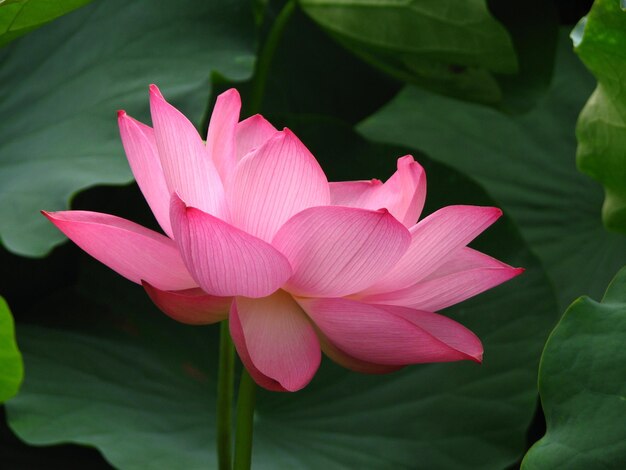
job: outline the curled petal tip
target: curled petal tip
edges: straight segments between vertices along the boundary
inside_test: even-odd
[[[153,84],[152,83],[149,87],[150,95],[153,96],[157,97],[162,99],[163,97],[157,85]]]
[[[398,157],[398,162],[407,163],[417,163],[412,155],[408,154],[399,158]]]

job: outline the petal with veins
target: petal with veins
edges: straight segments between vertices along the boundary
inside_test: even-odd
[[[249,297],[264,297],[276,291],[290,277],[292,270],[287,258],[271,245],[213,216],[193,207],[186,207],[184,202],[175,194],[172,199],[170,216],[175,239],[187,267],[203,290],[212,295],[224,297],[238,295]]]
[[[409,307],[416,309],[434,312],[455,304],[479,294],[500,284],[507,281],[523,272],[524,268],[515,268],[468,247],[465,247],[425,279],[409,287],[395,291],[360,297],[359,300],[370,303],[397,305]]]
[[[269,242],[278,230],[291,216],[309,207],[327,205],[330,199],[327,179],[314,157],[295,135],[287,129],[277,133],[256,150],[250,153],[239,162],[232,179],[226,185],[232,224],[251,234]]]
[[[392,268],[406,250],[410,241],[409,233],[406,228],[390,215],[387,210],[374,211],[338,206],[326,206],[307,209],[292,217],[277,233],[272,244],[287,257],[295,272],[284,288],[296,295],[307,296],[338,297],[354,293],[370,285]]]
[[[447,206],[430,215],[411,228],[411,244],[397,264],[374,285],[365,290],[362,294],[367,295],[393,291],[405,288],[415,284],[423,279],[452,257],[460,250],[499,218],[503,214],[500,209],[492,207],[470,206]]]
[[[278,132],[275,127],[259,114],[256,114],[238,123],[236,130],[236,162],[238,162],[250,152],[263,145],[268,140]]]
[[[391,214],[409,228],[415,224],[419,217],[424,205],[426,194],[426,178],[424,170],[411,156],[407,155],[398,159],[397,165],[398,169],[384,184],[378,180],[364,181],[330,182],[331,204],[375,210],[382,208],[388,209]]]
[[[221,177],[222,181],[226,181],[231,172],[234,170],[236,162],[236,143],[235,136],[241,108],[241,100],[238,92],[234,88],[226,91],[218,96],[212,113],[208,129],[206,146],[209,155],[216,167]]]
[[[122,141],[128,161],[136,181],[160,226],[168,236],[172,236],[171,227],[169,219],[169,208],[170,198],[156,145],[153,129],[148,126],[137,121],[129,116],[123,111],[118,111],[118,123]]]
[[[231,311],[231,322],[233,318],[239,334],[233,335],[238,350],[245,349],[245,354],[253,366],[253,370],[278,383],[284,389],[290,391],[300,390],[309,383],[319,366],[321,358],[320,345],[313,327],[301,308],[289,294],[283,291],[278,291],[270,296],[259,299],[251,299],[243,297],[237,297]],[[265,379],[259,384],[264,385]]]
[[[147,282],[143,280],[142,284],[148,295],[158,308],[173,319],[186,324],[197,325],[201,325],[215,323],[227,319],[232,297],[218,297],[212,296],[197,288],[175,291],[166,291],[158,289]]]
[[[145,280],[160,289],[167,290],[180,290],[197,286],[186,268],[174,242],[167,237],[125,219],[106,214],[84,211],[65,211],[61,212],[43,213],[52,223],[83,250],[124,277],[136,283]]]
[[[479,362],[482,356],[482,347],[477,337],[463,326],[447,318],[437,314],[392,306],[373,305],[343,298],[332,298],[309,299],[297,298],[298,302],[326,337],[335,347],[361,361],[385,365],[401,365],[432,362],[443,362],[469,359]]]
[[[156,143],[168,190],[168,197],[175,192],[189,204],[215,216],[225,217],[225,204],[223,184],[212,160],[200,136],[194,126],[184,115],[165,100],[155,85],[150,86],[150,105]]]

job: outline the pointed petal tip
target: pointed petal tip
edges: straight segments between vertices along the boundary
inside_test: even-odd
[[[121,119],[127,116],[127,114],[125,110],[121,109],[117,111],[117,115],[118,119]]]
[[[157,85],[153,84],[149,84],[149,91],[150,97],[158,98],[159,99],[164,100],[164,98],[160,90]]]
[[[230,88],[219,95],[217,99],[222,99],[226,98],[231,99],[236,99],[240,101],[240,94],[236,88]]]
[[[470,360],[472,360],[472,361],[482,365],[483,361],[483,351],[475,355],[471,356],[470,355]]]

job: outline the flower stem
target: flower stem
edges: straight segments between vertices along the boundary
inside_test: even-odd
[[[256,67],[248,109],[248,114],[251,115],[260,112],[266,86],[268,74],[272,60],[285,27],[292,14],[295,9],[296,4],[296,0],[288,0],[276,18],[266,39],[260,52]]]
[[[220,326],[220,355],[218,374],[217,407],[217,444],[218,466],[219,470],[231,470],[232,466],[232,439],[234,379],[235,353],[234,345],[230,336],[228,320],[223,320]]]
[[[234,470],[249,470],[251,466],[253,431],[253,423],[256,392],[256,387],[255,383],[245,368],[243,368],[240,382],[237,405],[236,442],[235,447]]]

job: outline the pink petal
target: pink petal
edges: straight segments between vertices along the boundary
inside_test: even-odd
[[[66,211],[62,212],[43,213],[52,223],[83,250],[124,277],[139,284],[143,279],[162,290],[181,290],[197,286],[184,264],[174,242],[165,236],[124,219],[106,214],[84,211]]]
[[[235,167],[236,161],[236,147],[235,134],[241,108],[241,100],[238,92],[234,88],[226,91],[218,96],[211,117],[208,130],[206,147],[223,181],[225,181]]]
[[[382,208],[388,209],[390,213],[407,227],[411,227],[416,223],[423,208],[426,195],[426,178],[424,170],[411,156],[407,155],[398,159],[397,165],[398,169],[383,185],[379,180],[363,181],[354,181],[330,183],[332,205],[340,205],[374,210]]]
[[[213,216],[193,207],[186,207],[184,202],[175,194],[172,199],[170,216],[175,239],[187,267],[203,290],[212,295],[224,297],[238,295],[249,297],[264,297],[276,291],[290,277],[292,270],[286,257],[269,244]]]
[[[394,266],[406,250],[410,242],[410,238],[408,230],[385,210],[374,211],[338,206],[326,206],[309,208],[295,215],[277,233],[272,244],[285,255],[291,264],[294,274],[289,280],[285,288],[295,294],[305,296],[318,296],[339,297],[356,292],[372,284]]]
[[[160,310],[175,320],[186,324],[197,325],[201,325],[215,323],[223,320],[227,318],[232,301],[232,297],[217,297],[209,295],[200,289],[196,288],[177,291],[165,291],[156,288],[145,281],[142,284],[150,298]]]
[[[218,173],[199,134],[191,122],[175,108],[165,101],[156,85],[150,85],[150,104],[156,143],[168,190],[168,199],[175,191],[191,205],[216,216],[223,217],[225,208],[223,185]]]
[[[304,209],[314,206],[327,205],[330,199],[327,179],[314,157],[291,131],[287,129],[277,133],[254,152],[250,153],[239,162],[232,178],[227,186],[227,193],[232,221],[234,225],[249,233],[269,242],[277,231],[290,217]]]
[[[236,161],[238,162],[246,155],[250,152],[261,146],[274,135],[277,131],[272,124],[271,124],[258,113],[238,123],[236,130]]]
[[[425,279],[409,287],[396,291],[368,296],[358,299],[364,302],[405,306],[420,310],[431,311],[437,311],[460,302],[494,287],[522,273],[524,268],[515,268],[470,248],[465,247]]]
[[[384,365],[402,365],[418,363],[457,361],[468,359],[477,361],[479,358],[477,346],[481,343],[471,332],[461,325],[440,315],[392,306],[371,305],[348,299],[338,298],[305,299],[297,298],[298,302],[322,332],[335,347],[359,360]]]
[[[277,391],[282,392],[287,391],[279,382],[265,375],[258,370],[253,363],[247,348],[242,326],[236,311],[235,303],[233,301],[229,318],[229,325],[230,333],[236,348],[238,355],[246,369],[257,384],[262,387],[271,391]]]
[[[169,204],[170,198],[157,149],[153,129],[137,121],[129,116],[123,111],[118,111],[118,123],[121,137],[128,161],[136,181],[159,224],[168,236],[172,235],[169,217]]]
[[[394,291],[408,287],[422,280],[449,259],[499,218],[503,212],[499,209],[491,207],[469,206],[447,206],[433,213],[411,228],[411,243],[407,251],[394,268],[375,284],[362,293],[366,295]]]
[[[270,296],[259,299],[251,299],[243,297],[237,297],[231,311],[231,318],[236,317],[235,321],[241,326],[242,338],[238,334],[236,344],[239,351],[241,341],[245,344],[245,349],[255,370],[279,383],[281,387],[289,391],[298,391],[309,383],[319,366],[321,359],[320,345],[313,327],[303,311],[290,295],[283,291],[278,291]]]
[[[465,358],[477,362],[482,362],[483,354],[483,347],[481,341],[473,332],[454,320],[440,314],[401,307],[385,306],[386,310],[405,319],[420,328],[429,333],[440,341],[455,349],[466,356]]]
[[[396,371],[402,368],[402,365],[382,365],[360,360],[347,354],[338,348],[318,330],[317,332],[321,347],[323,352],[332,360],[343,367],[360,373],[369,374],[384,374]]]

